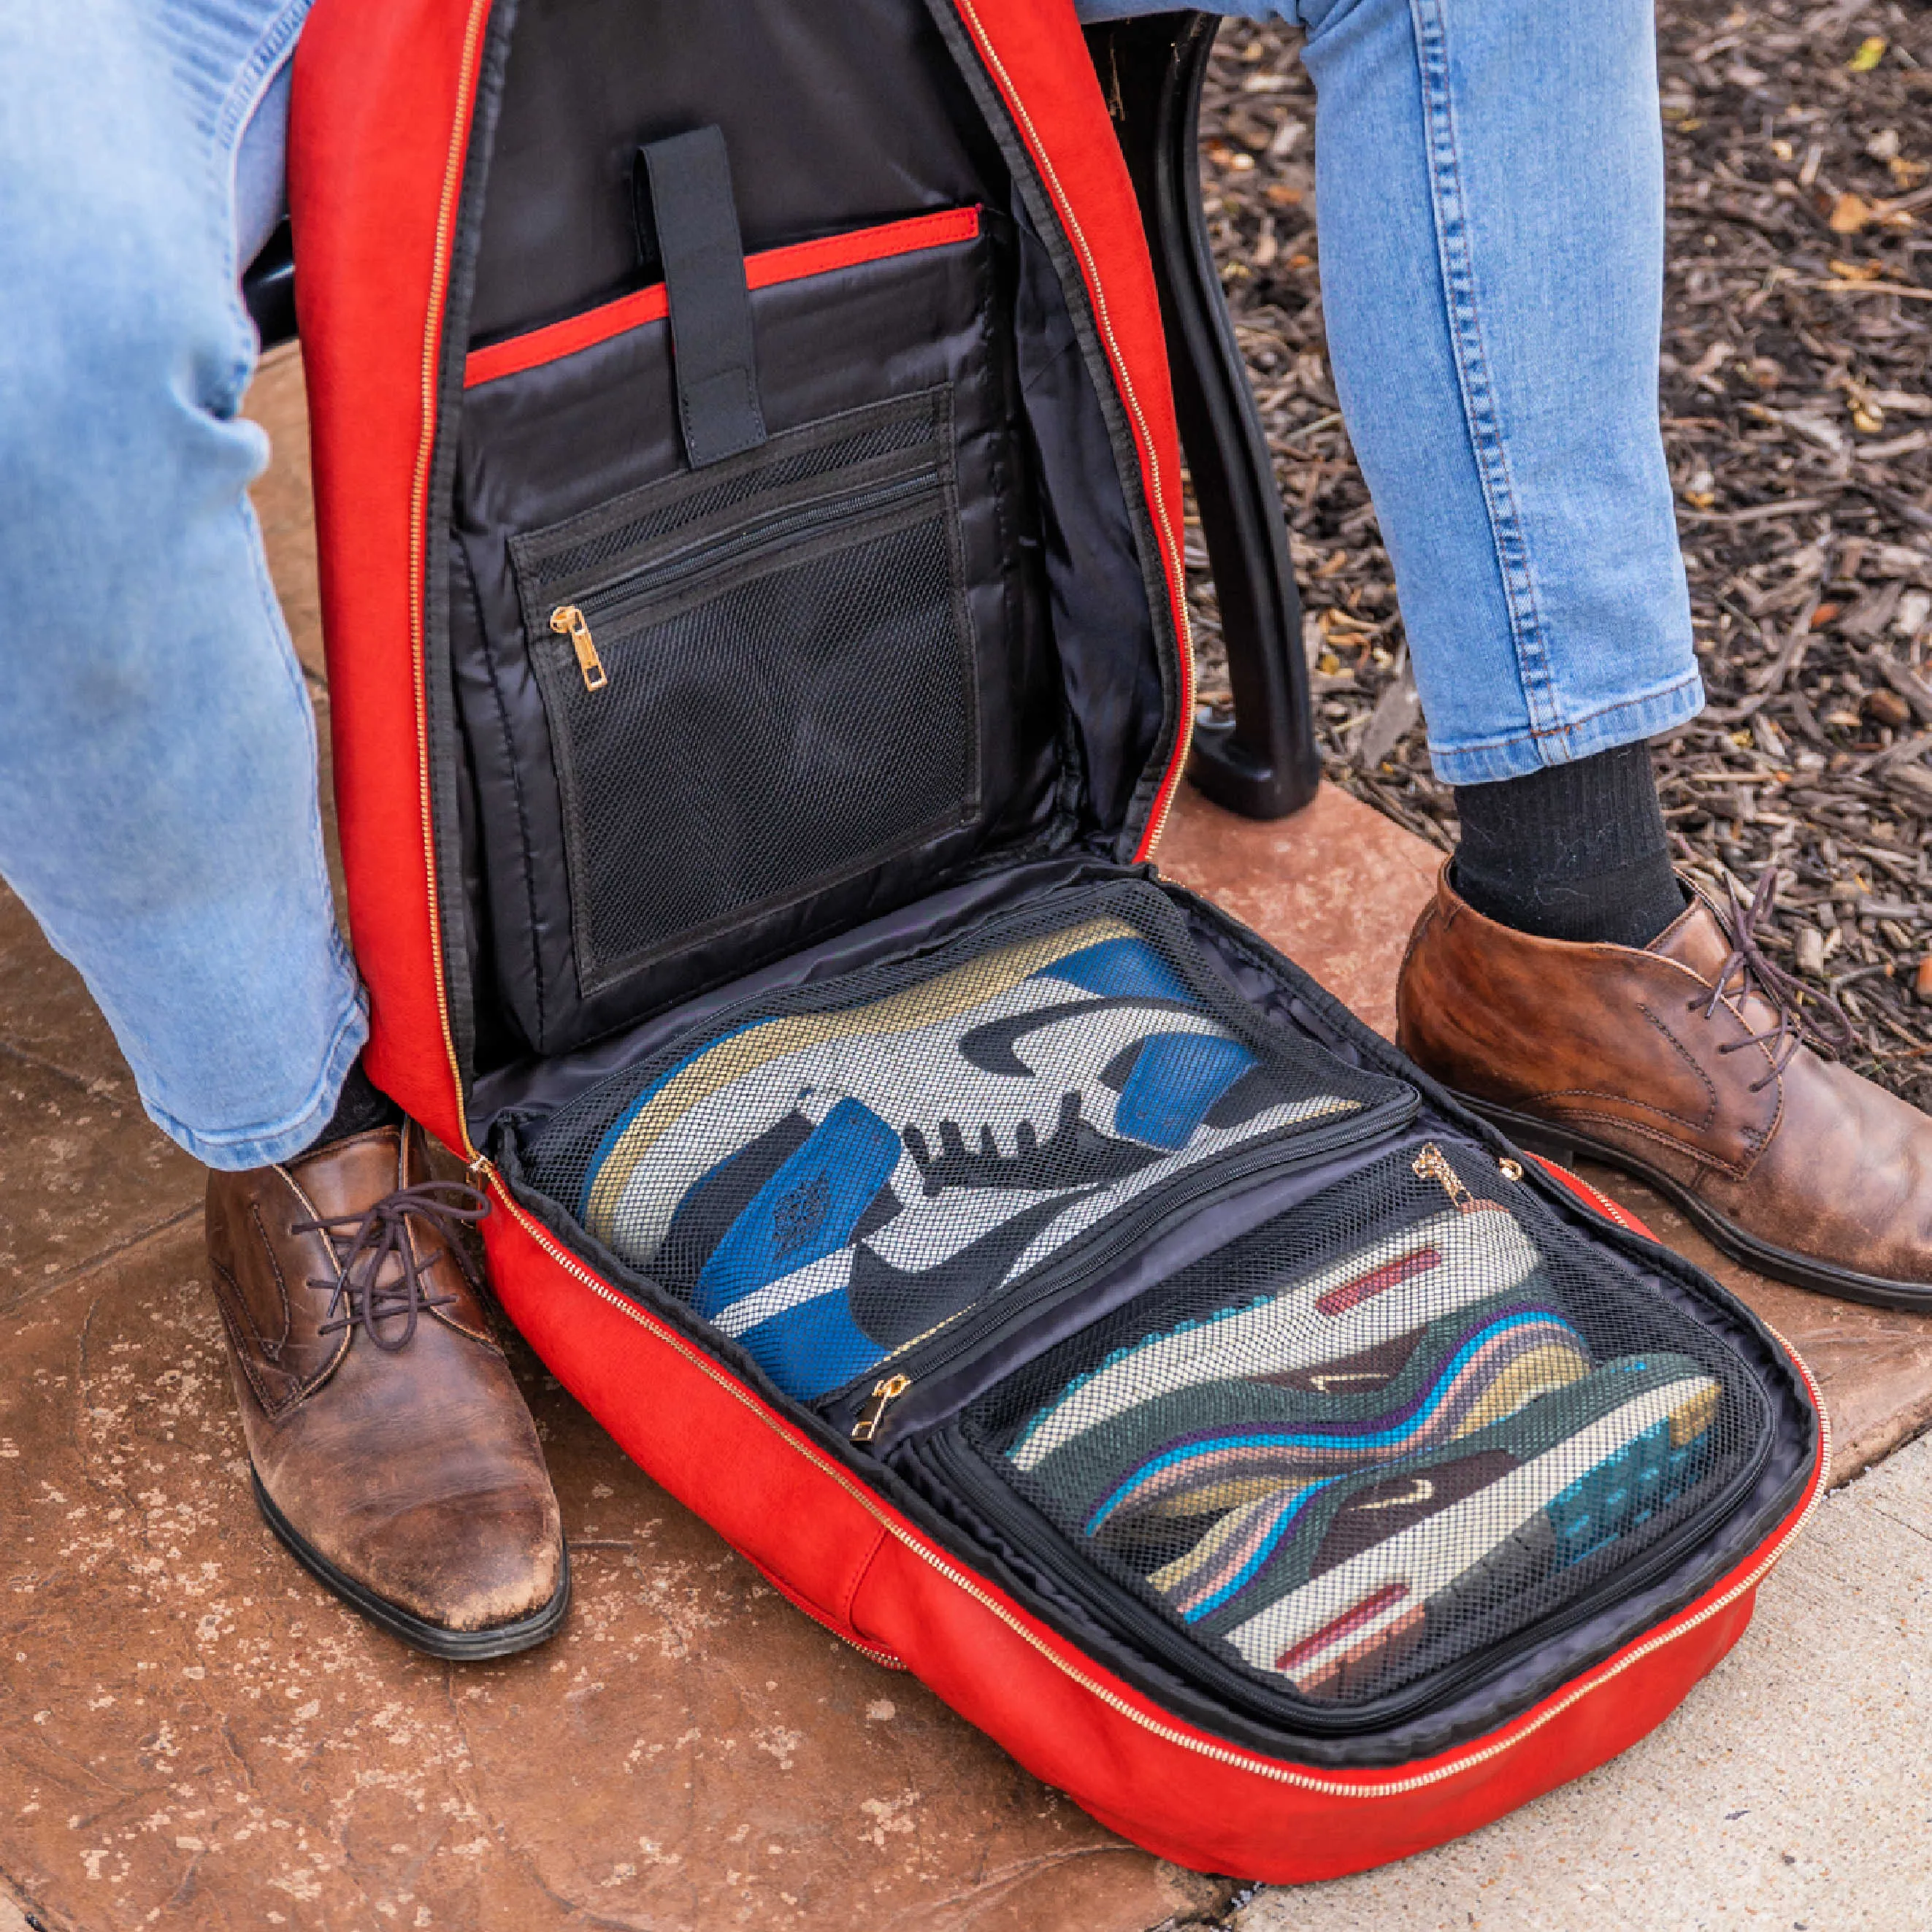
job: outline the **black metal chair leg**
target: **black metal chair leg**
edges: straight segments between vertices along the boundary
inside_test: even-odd
[[[1180,428],[1219,598],[1235,714],[1233,723],[1197,723],[1188,776],[1209,799],[1246,817],[1267,820],[1289,814],[1311,798],[1320,776],[1296,592],[1282,506],[1267,443],[1213,260],[1199,186],[1198,112],[1202,87],[1220,15],[1190,10],[1152,14],[1090,28],[1088,39],[1140,204],[1162,304]]]
[[[256,326],[263,350],[295,338],[297,332],[294,296],[294,263],[290,226],[284,218],[242,277],[244,302]]]

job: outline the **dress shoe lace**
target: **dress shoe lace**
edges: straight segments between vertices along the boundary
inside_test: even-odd
[[[461,1229],[482,1220],[490,1210],[487,1196],[463,1183],[430,1181],[400,1187],[362,1212],[291,1222],[290,1234],[320,1233],[336,1256],[338,1269],[333,1280],[310,1277],[310,1286],[331,1290],[331,1300],[317,1333],[327,1334],[360,1324],[375,1346],[386,1352],[399,1352],[412,1340],[420,1312],[448,1305],[455,1297],[430,1293],[422,1271],[447,1252],[473,1288],[478,1284],[460,1245]],[[412,1220],[426,1224],[441,1237],[442,1245],[419,1259],[410,1230]],[[400,1316],[404,1322],[400,1334],[386,1336],[380,1324]],[[393,1258],[398,1266],[392,1271],[385,1266]]]
[[[1767,868],[1748,904],[1740,900],[1735,884],[1729,881],[1730,951],[1718,975],[1708,1001],[1700,997],[1689,1002],[1690,1010],[1701,1008],[1709,1019],[1727,994],[1733,994],[1740,1009],[1746,996],[1754,991],[1772,1006],[1778,1020],[1775,1028],[1720,1045],[1716,1051],[1724,1055],[1760,1044],[1768,1046],[1772,1064],[1770,1070],[1750,1085],[1749,1091],[1757,1093],[1780,1075],[1792,1054],[1806,1042],[1833,1052],[1846,1052],[1856,1045],[1856,1035],[1843,1008],[1830,996],[1808,986],[1765,955],[1756,932],[1774,902],[1778,875],[1777,868]]]

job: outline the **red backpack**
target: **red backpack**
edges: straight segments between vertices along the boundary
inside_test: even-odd
[[[1593,1194],[1526,1162],[1282,957],[1150,864],[1186,759],[1192,710],[1174,410],[1141,218],[1088,51],[1067,1],[317,0],[298,58],[290,184],[312,420],[340,829],[376,1079],[488,1184],[489,1262],[502,1306],[560,1379],[656,1480],[716,1527],[800,1609],[885,1666],[904,1668],[1108,1826],[1184,1865],[1286,1882],[1345,1874],[1454,1837],[1601,1762],[1658,1724],[1742,1633],[1760,1582],[1819,1497],[1827,1444],[1808,1375],[1742,1305]]]

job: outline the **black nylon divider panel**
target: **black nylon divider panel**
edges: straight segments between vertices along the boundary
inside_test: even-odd
[[[1060,786],[1064,702],[1046,622],[1039,547],[1023,540],[1037,514],[1025,465],[1009,333],[1010,290],[998,242],[989,237],[775,286],[752,296],[770,443],[696,473],[683,467],[665,325],[652,322],[573,356],[478,386],[466,396],[458,495],[460,554],[475,589],[452,601],[452,648],[476,784],[498,998],[530,1048],[554,1053],[916,896],[994,844],[1017,860],[1072,838]],[[646,602],[662,560],[740,526],[755,550],[764,502],[781,491],[787,504],[887,467],[917,432],[945,502],[909,568],[904,537],[820,559],[798,612],[820,643],[795,642],[788,614],[766,607],[756,649],[720,623],[707,633],[757,670],[741,694],[778,692],[785,708],[762,727],[770,770],[747,772],[746,743],[718,758],[718,738],[636,706],[638,669],[600,694],[635,726],[625,765],[637,783],[621,814],[642,826],[677,794],[719,824],[742,778],[747,800],[800,770],[790,731],[848,761],[854,741],[825,734],[857,692],[867,716],[891,719],[864,762],[836,780],[878,835],[820,840],[782,803],[745,833],[752,863],[713,866],[709,891],[687,890],[674,841],[690,813],[658,820],[622,893],[681,905],[691,920],[683,937],[586,926],[573,913],[587,904],[579,788],[568,750],[573,658],[550,614],[573,599],[584,603],[594,638],[614,638],[612,666],[638,640],[592,608],[611,580],[633,574]],[[680,646],[652,661],[683,692],[704,654]],[[825,623],[871,622],[850,655],[830,650]],[[947,395],[950,422],[918,430],[919,398]],[[790,841],[790,877],[808,891],[784,892],[770,850]],[[902,665],[876,626],[908,619]],[[844,571],[864,595],[840,611],[832,578]],[[906,767],[916,755],[930,766],[929,783],[912,784]],[[623,958],[652,963],[629,977],[611,970]],[[962,668],[939,641],[948,623]]]
[[[766,0],[522,0],[509,57],[468,334],[492,340],[585,308],[657,276],[641,266],[632,214],[631,170],[638,146],[706,124],[720,127],[730,152],[739,226],[746,250],[755,251],[944,207],[1005,205],[1006,170],[918,0],[842,0],[837,6]]]

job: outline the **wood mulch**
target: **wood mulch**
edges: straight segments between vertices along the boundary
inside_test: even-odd
[[[1851,0],[1825,5],[1666,0],[1659,7],[1660,106],[1666,132],[1669,252],[1662,382],[1663,420],[1709,704],[1698,720],[1655,749],[1667,822],[1682,863],[1723,896],[1730,880],[1746,896],[1770,866],[1782,880],[1764,944],[1791,971],[1840,1000],[1859,1037],[1849,1064],[1932,1107],[1932,8]],[[1446,850],[1454,842],[1453,800],[1429,770],[1388,560],[1342,423],[1324,352],[1313,196],[1313,98],[1292,31],[1229,21],[1218,40],[1203,110],[1204,183],[1218,257],[1287,502],[1324,766],[1332,780]],[[1198,527],[1189,531],[1204,704],[1226,706],[1226,667]]]

